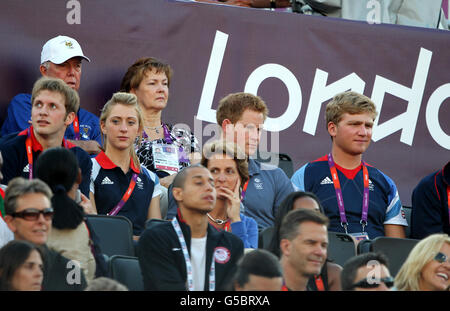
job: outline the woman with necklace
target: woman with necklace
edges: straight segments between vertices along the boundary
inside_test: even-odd
[[[217,194],[217,199],[214,209],[208,215],[209,222],[218,230],[225,230],[234,234],[241,238],[245,248],[258,248],[258,229],[256,221],[252,218],[245,216],[241,211],[241,199],[245,194],[246,186],[249,178],[248,169],[248,165],[246,155],[239,148],[236,144],[223,141],[216,141],[205,146],[201,163],[212,173]]]
[[[172,70],[170,66],[152,57],[138,59],[133,65],[129,67],[121,82],[121,91],[135,94],[138,99],[139,105],[143,113],[143,119],[144,127],[142,133],[142,141],[140,145],[136,145],[136,152],[139,158],[141,164],[157,174],[160,179],[160,184],[167,188],[172,182],[176,173],[182,168],[190,165],[194,153],[199,151],[198,142],[194,135],[185,129],[175,127],[169,124],[162,122],[162,111],[166,108],[168,100],[170,82],[172,74]]]
[[[93,163],[90,190],[90,196],[93,207],[97,209],[98,214],[117,215],[125,216],[132,222],[134,239],[137,240],[144,228],[146,220],[152,218],[161,218],[159,203],[160,192],[156,186],[158,182],[157,176],[140,164],[134,149],[134,144],[143,127],[142,116],[137,101],[137,97],[132,94],[119,92],[114,94],[110,100],[104,105],[100,118],[100,124],[104,149],[96,158],[92,159]]]

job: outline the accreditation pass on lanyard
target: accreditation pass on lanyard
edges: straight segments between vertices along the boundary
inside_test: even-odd
[[[179,159],[177,150],[174,145],[164,144],[152,144],[152,151],[154,166],[156,170],[161,170],[165,171],[171,175],[177,173],[179,169]]]
[[[178,237],[181,246],[185,261],[186,265],[187,277],[188,291],[194,291],[193,271],[188,251],[186,242],[183,235],[182,230],[175,216],[171,221],[173,227]],[[213,255],[209,276],[209,291],[215,291],[215,257],[213,253]]]
[[[343,199],[342,190],[340,184],[336,167],[331,152],[328,155],[328,162],[330,169],[336,194],[340,217],[341,221],[341,225],[344,229],[348,235],[348,222],[346,216]],[[357,240],[365,239],[369,237],[365,232],[365,228],[367,225],[368,212],[369,204],[369,176],[367,168],[363,160],[362,162],[363,170],[364,190],[362,212],[360,224],[362,225],[362,233],[356,234]]]

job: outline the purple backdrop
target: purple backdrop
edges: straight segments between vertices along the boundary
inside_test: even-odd
[[[396,182],[404,205],[409,205],[412,189],[422,177],[442,167],[450,157],[450,69],[450,32],[389,25],[369,25],[364,23],[270,11],[205,4],[158,0],[108,1],[66,0],[1,0],[0,5],[0,123],[3,122],[10,99],[19,92],[30,92],[34,81],[40,75],[38,70],[42,45],[49,38],[62,34],[76,38],[91,61],[84,64],[80,95],[83,107],[97,114],[103,105],[118,88],[124,72],[140,56],[153,56],[169,62],[174,70],[169,103],[162,116],[165,122],[187,124],[206,141],[210,136],[205,128],[214,118],[215,109],[220,98],[231,92],[250,91],[262,96],[269,108],[271,118],[266,122],[269,151],[280,151],[293,157],[295,169],[329,152],[330,140],[325,128],[324,106],[335,93],[351,88],[373,98],[381,112],[375,128],[373,142],[363,158],[369,163],[381,169]]]

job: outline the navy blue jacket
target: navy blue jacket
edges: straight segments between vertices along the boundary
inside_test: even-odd
[[[141,236],[138,243],[138,256],[141,269],[143,276],[145,290],[172,291],[186,291],[187,275],[185,261],[177,235],[170,221],[160,221],[145,230]],[[225,262],[221,262],[215,261],[215,272],[216,280],[215,290],[226,290],[228,287],[237,268],[237,262],[243,254],[243,244],[241,239],[231,233],[223,231],[217,231],[208,223],[206,249],[205,280],[204,290],[209,290],[209,273],[214,251],[219,247],[227,250],[229,255]],[[190,253],[191,235],[190,227],[181,218],[179,213],[177,218],[186,241],[188,250]]]
[[[424,177],[414,189],[412,195],[411,230],[411,238],[418,239],[424,238],[433,233],[445,233],[450,234],[449,214],[450,212],[447,193],[447,188],[450,184],[450,161],[442,169]]]
[[[34,136],[32,127],[29,128],[17,134],[11,134],[1,138],[0,143],[0,149],[4,162],[2,167],[3,183],[6,184],[13,178],[21,176],[25,178],[29,178],[29,166],[26,149],[27,132],[30,130],[31,134],[33,154],[33,163],[36,163],[38,157],[43,150],[41,145]],[[82,172],[82,181],[79,187],[80,191],[89,198],[89,187],[92,164],[90,156],[82,149],[63,139],[62,146],[67,148],[74,153],[77,158],[79,166]]]
[[[8,107],[7,116],[2,126],[1,133],[4,137],[9,134],[19,132],[29,127],[29,121],[31,117],[31,111],[32,107],[31,102],[31,94],[23,94],[23,93],[15,96],[11,101]],[[77,114],[80,126],[80,140],[96,140],[100,145],[102,144],[99,120],[97,116],[90,112],[81,108],[80,108]],[[72,122],[67,128],[65,134],[65,138],[73,140],[75,139],[75,132]]]
[[[385,235],[384,229],[384,225],[389,224],[407,226],[407,222],[403,212],[401,203],[395,183],[389,177],[373,166],[367,165],[369,176],[369,199],[368,222],[365,230],[368,234],[370,239]],[[317,195],[321,203],[324,208],[325,214],[330,220],[330,224],[328,230],[335,232],[345,232],[340,223],[341,223],[340,215],[334,186],[328,162],[328,155],[306,164],[294,173],[291,179],[299,191],[310,191]],[[348,232],[352,233],[361,232],[362,228],[360,223],[362,210],[363,192],[363,173],[361,167],[351,171],[357,172],[355,176],[350,176],[346,174],[345,170],[336,165],[342,191],[348,225]]]

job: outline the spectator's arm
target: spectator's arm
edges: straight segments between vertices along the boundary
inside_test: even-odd
[[[97,154],[101,152],[103,150],[102,149],[99,143],[95,140],[67,140],[69,141],[73,144],[81,148],[89,154]]]
[[[411,227],[411,238],[416,239],[420,239],[424,238],[430,234],[435,233],[443,232],[443,224],[442,211],[446,209],[446,204],[444,199],[441,195],[441,202],[439,199],[437,191],[435,187],[435,174],[427,177],[420,182],[413,191],[412,196]]]
[[[406,238],[404,226],[400,225],[386,224],[384,225],[385,235],[385,236],[389,237],[400,238]]]
[[[25,129],[30,126],[31,114],[31,105],[30,100],[27,94],[19,94],[14,97],[11,101],[8,107],[7,111],[7,115],[2,126],[1,132],[2,136],[12,133],[21,131]]]

